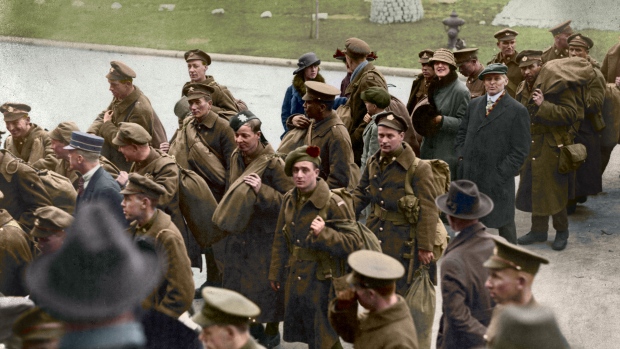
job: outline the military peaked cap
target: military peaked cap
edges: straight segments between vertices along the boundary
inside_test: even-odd
[[[395,114],[391,111],[385,111],[380,113],[375,116],[375,123],[380,126],[388,127],[395,130],[399,132],[405,132],[408,130],[408,126],[404,118],[400,116]]]
[[[562,33],[570,34],[574,33],[570,25],[572,21],[573,20],[568,20],[548,30],[551,32],[553,36],[555,36]]]
[[[211,100],[211,96],[216,90],[211,86],[206,85],[201,83],[190,83],[185,84],[183,88],[182,94],[187,97],[187,101],[197,99],[204,97],[208,100]]]
[[[69,144],[71,140],[71,135],[73,131],[79,131],[79,128],[76,123],[71,121],[66,121],[68,122],[63,122],[59,123],[55,129],[50,132],[50,138],[64,143],[65,144]]]
[[[111,80],[131,80],[136,77],[136,73],[128,66],[124,63],[120,61],[111,61],[110,63],[111,67],[106,77]]]
[[[514,40],[519,33],[511,29],[507,28],[505,28],[495,33],[494,36],[498,41],[505,41]]]
[[[433,57],[434,53],[434,51],[429,49],[424,49],[426,50],[421,51],[418,53],[419,59],[419,63],[424,64],[430,63],[429,62],[429,60]]]
[[[40,207],[35,210],[34,215],[35,219],[34,226],[31,232],[31,236],[36,237],[47,237],[63,231],[71,225],[74,219],[73,216],[57,207],[51,206],[43,206],[45,207]]]
[[[306,94],[301,99],[305,101],[312,100],[331,101],[334,101],[336,96],[340,95],[340,90],[328,84],[316,81],[305,81],[306,90]]]
[[[58,320],[55,319],[38,307],[36,307],[27,311],[18,318],[13,325],[13,333],[20,338],[23,342],[30,341],[44,341],[48,340],[61,339],[64,333],[64,324]]]
[[[206,63],[206,65],[210,65],[211,63],[211,58],[208,54],[203,51],[198,49],[196,49],[185,52],[184,57],[186,62],[193,60],[200,60]]]
[[[568,45],[571,46],[579,46],[584,47],[588,50],[592,48],[594,44],[592,40],[588,37],[580,33],[576,33],[571,35],[567,38]]]
[[[457,65],[467,62],[473,59],[477,59],[477,56],[478,48],[464,48],[466,49],[459,50],[454,52],[455,61]]]
[[[115,137],[112,142],[115,146],[124,146],[132,144],[141,145],[147,144],[152,141],[152,136],[140,125],[136,123],[126,122],[121,122],[119,125],[119,129]]]
[[[534,50],[524,50],[519,53],[516,58],[517,63],[519,63],[519,67],[523,67],[528,66],[536,62],[542,62],[542,51]]]
[[[205,287],[202,291],[202,295],[205,303],[201,311],[192,317],[192,320],[204,328],[216,325],[237,325],[250,323],[250,319],[257,317],[261,311],[257,305],[242,295],[234,291],[222,288],[210,287]]]
[[[31,107],[25,104],[19,103],[12,103],[8,102],[0,106],[0,112],[2,112],[4,116],[4,122],[8,122],[17,120],[23,117],[27,117],[29,112],[31,111]]]
[[[520,246],[509,243],[504,238],[498,237],[494,237],[495,246],[494,253],[483,265],[490,269],[504,269],[509,268],[535,275],[537,272],[541,264],[548,264],[549,260]]]
[[[364,288],[368,288],[383,287],[392,283],[404,276],[405,270],[401,263],[392,257],[380,252],[365,250],[360,250],[350,254],[347,261],[353,270],[353,272],[347,276],[347,283]]]
[[[137,173],[130,173],[128,181],[126,187],[119,192],[124,195],[143,194],[149,197],[154,198],[158,198],[162,195],[166,193],[165,188],[161,185],[157,183],[152,179],[146,176],[141,175]]]
[[[371,53],[371,49],[369,45],[364,41],[360,39],[356,38],[350,38],[345,41],[345,49],[343,52],[347,55],[354,58],[365,57],[365,58]]]

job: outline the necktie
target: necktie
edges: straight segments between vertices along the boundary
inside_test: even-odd
[[[494,103],[490,97],[487,101],[486,110],[486,115],[488,115],[490,111],[491,110]]]
[[[84,185],[85,181],[83,177],[81,175],[78,180],[78,196],[82,196],[84,191]]]

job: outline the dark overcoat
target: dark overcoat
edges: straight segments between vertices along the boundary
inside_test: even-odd
[[[515,209],[515,178],[529,151],[531,140],[529,122],[529,115],[527,109],[511,97],[505,93],[486,117],[487,94],[471,101],[461,123],[457,137],[457,153],[459,157],[459,167],[457,178],[470,180],[476,183],[480,191],[490,196],[494,203],[494,209],[489,215],[480,219],[487,227],[498,228],[514,221]]]
[[[507,91],[511,97],[515,97],[518,86],[523,79],[523,77],[519,65],[516,60],[516,58],[520,52],[516,51],[508,60],[503,56],[501,52],[496,54],[487,64],[488,65],[494,63],[500,63],[506,65],[508,68],[507,76],[509,81],[506,87]]]
[[[494,305],[489,293],[484,285],[488,276],[487,269],[483,267],[483,263],[492,255],[495,246],[492,236],[486,232],[483,223],[477,223],[462,230],[449,244],[442,259],[441,272],[442,312],[437,341],[437,349],[463,349],[484,347],[485,343],[483,338],[491,319]]]
[[[82,206],[90,202],[100,202],[108,206],[120,223],[126,226],[127,222],[125,218],[121,204],[123,197],[120,193],[121,188],[117,181],[113,179],[111,175],[100,166],[92,176],[82,195],[78,195],[74,215],[76,215]]]
[[[615,78],[620,75],[620,42],[609,49],[602,63],[601,67],[601,71],[605,78],[607,83],[615,83]]]

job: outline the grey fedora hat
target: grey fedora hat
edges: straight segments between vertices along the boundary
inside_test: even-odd
[[[464,219],[475,219],[483,217],[487,215],[493,210],[494,204],[491,198],[483,193],[479,192],[477,185],[473,182],[468,180],[458,180],[451,183],[448,193],[437,197],[435,200],[437,207],[443,212],[451,216]]]

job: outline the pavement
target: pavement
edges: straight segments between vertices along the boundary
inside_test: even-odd
[[[18,101],[30,104],[32,121],[49,129],[54,128],[60,121],[73,120],[83,129],[87,128],[98,113],[107,107],[111,99],[105,77],[111,60],[122,60],[138,73],[135,82],[148,96],[162,120],[169,135],[176,129],[177,121],[173,113],[174,104],[180,96],[181,87],[188,79],[185,64],[178,56],[135,54],[52,46],[39,46],[0,40],[0,101]],[[555,233],[550,232],[549,242],[526,247],[550,259],[551,263],[541,267],[534,283],[533,292],[538,302],[553,309],[564,334],[573,348],[616,349],[620,340],[620,290],[620,232],[618,221],[620,214],[620,150],[616,147],[603,180],[603,193],[590,198],[570,219],[570,235],[567,249],[558,253],[550,248]],[[263,120],[266,137],[277,147],[282,129],[280,121],[280,108],[283,96],[292,79],[292,67],[214,61],[208,72],[216,77],[217,81],[228,86],[235,96],[246,101],[251,109]],[[388,75],[386,80],[395,86],[390,88],[391,93],[406,101],[413,78]],[[529,231],[530,214],[516,211],[516,222],[519,237]],[[328,83],[338,87],[345,73],[341,71],[321,70]],[[436,334],[441,311],[441,294],[437,287],[437,308],[434,330]],[[298,343],[283,343],[280,348],[304,348],[308,346]],[[201,285],[205,278],[195,270],[195,283]]]

